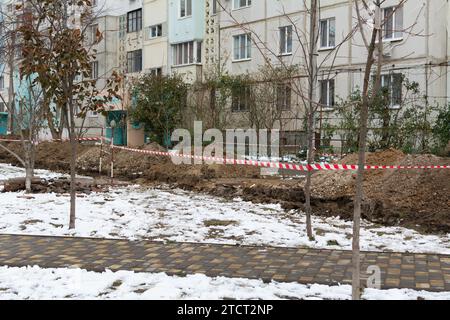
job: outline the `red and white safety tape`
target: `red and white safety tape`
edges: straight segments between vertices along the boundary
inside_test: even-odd
[[[78,138],[75,140],[80,141],[101,141],[105,139],[101,137],[92,137],[90,138]],[[22,140],[18,139],[0,139],[0,142],[22,142]],[[71,141],[68,139],[53,139],[48,141],[59,142],[64,142]],[[28,141],[27,139],[26,141]]]
[[[131,148],[120,146],[114,146],[114,148],[131,152],[145,154],[160,156],[184,158],[224,164],[241,165],[288,170],[299,171],[327,171],[350,170],[355,171],[358,169],[358,165],[335,164],[322,164],[302,165],[277,162],[259,161],[240,159],[229,159],[217,157],[208,157],[185,154],[180,154],[168,152],[145,150]],[[450,165],[435,165],[397,166],[375,165],[366,165],[364,170],[386,170],[390,169],[397,170],[428,169],[450,169]],[[92,137],[90,138],[79,138],[78,141],[100,141],[104,140],[108,142],[111,140],[104,137]],[[14,140],[0,139],[0,141],[19,142],[22,140]],[[52,141],[68,141],[66,138]]]
[[[91,137],[89,138],[78,138],[75,140],[80,141],[101,141],[105,139],[101,137]],[[69,139],[54,139],[50,141],[61,142],[66,142],[71,140]]]
[[[251,160],[229,159],[214,157],[209,157],[181,154],[166,152],[146,150],[136,149],[119,146],[114,146],[115,149],[123,150],[136,153],[164,156],[185,158],[212,162],[216,163],[251,166],[266,168],[271,168],[298,171],[328,171],[349,170],[356,171],[359,167],[356,165],[334,164],[322,164],[302,165],[277,162],[255,161]],[[366,165],[364,170],[376,170],[399,169],[450,169],[450,165],[442,166],[438,166],[434,165],[430,166],[391,166],[379,165],[381,166]]]

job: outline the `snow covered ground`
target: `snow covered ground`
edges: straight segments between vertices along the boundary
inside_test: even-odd
[[[0,193],[0,233],[66,236],[142,239],[169,241],[282,246],[305,246],[318,248],[351,249],[352,223],[336,218],[312,217],[317,240],[310,242],[306,237],[304,224],[305,215],[294,212],[285,212],[279,205],[269,204],[256,204],[236,199],[230,201],[216,197],[179,190],[147,189],[137,186],[122,188],[115,188],[106,193],[91,194],[78,199],[77,228],[73,231],[68,230],[69,197],[65,195],[47,194],[39,194],[24,198],[24,193]],[[363,250],[384,250],[450,254],[450,235],[442,236],[422,235],[412,230],[398,227],[382,227],[363,221],[361,244]],[[21,176],[24,170],[12,166],[0,164],[0,180]],[[46,178],[59,177],[63,175],[44,170],[38,170],[37,175]]]
[[[4,164],[0,164],[0,181],[3,180],[12,179],[10,178],[24,177],[25,175],[25,171],[23,168],[17,167],[10,165]],[[63,177],[68,177],[68,175],[53,172],[46,170],[35,170],[35,175],[40,177],[49,179]]]
[[[24,193],[0,193],[0,233],[5,233],[62,236],[68,235],[88,237],[147,239],[166,241],[285,246],[306,246],[318,248],[351,249],[352,224],[337,218],[314,217],[313,221],[316,237],[314,242],[308,241],[305,232],[304,215],[293,212],[285,212],[279,205],[255,204],[237,199],[230,201],[215,197],[178,190],[146,189],[137,186],[113,189],[106,193],[91,194],[78,199],[77,206],[77,222],[75,231],[68,231],[69,196],[50,194],[37,194],[28,199],[23,197]],[[364,221],[361,236],[361,245],[363,250],[385,250],[450,254],[450,241],[449,236],[422,235],[412,230],[396,227],[381,227]]]
[[[347,285],[338,286],[314,285],[303,285],[296,283],[280,283],[274,282],[266,284],[259,280],[217,277],[213,278],[198,274],[185,277],[172,277],[162,273],[157,274],[147,273],[135,273],[127,271],[97,273],[79,269],[42,269],[38,267],[16,268],[0,267],[0,299],[134,299],[199,299],[203,300],[238,299],[323,299],[345,300],[351,299],[351,286]],[[442,299],[450,300],[450,292],[435,293],[402,289],[382,290],[366,289],[363,295],[363,299],[372,300],[380,300],[384,299],[395,300]]]

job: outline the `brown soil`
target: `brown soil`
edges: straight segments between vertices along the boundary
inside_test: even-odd
[[[145,155],[116,150],[114,153],[116,177],[142,184],[159,184],[164,183],[189,190],[208,193],[226,198],[241,197],[248,201],[268,203],[279,203],[286,209],[302,209],[304,198],[303,186],[304,179],[286,179],[261,177],[258,168],[254,167],[214,165],[174,165],[169,158]],[[404,226],[431,233],[450,232],[450,170],[389,170],[367,171],[364,186],[366,196],[363,205],[363,217],[370,221],[390,226],[397,225]],[[355,173],[350,171],[324,171],[313,174],[313,196],[312,203],[315,214],[330,216],[339,216],[345,219],[352,219]],[[367,163],[374,165],[450,165],[450,158],[442,158],[430,155],[406,155],[396,150],[388,150],[367,155]],[[69,143],[43,143],[38,146],[37,167],[51,170],[67,172],[70,152]],[[98,146],[80,145],[78,166],[81,174],[98,175],[100,151]],[[0,162],[19,164],[12,156],[0,150]],[[109,169],[110,155],[104,154],[102,174],[107,174]],[[339,162],[347,164],[357,164],[357,155],[350,155]],[[20,145],[9,143],[9,147],[20,153]],[[160,150],[159,145],[146,146],[152,150]]]

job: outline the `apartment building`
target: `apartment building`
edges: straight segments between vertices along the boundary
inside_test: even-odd
[[[399,108],[406,93],[401,83],[403,78],[416,82],[429,104],[446,104],[449,100],[449,47],[448,43],[449,5],[447,0],[419,1],[407,1],[402,8],[394,12],[393,7],[399,3],[397,0],[388,0],[383,3],[382,17],[384,16],[382,85],[390,91],[392,99],[388,108]],[[308,40],[303,36],[309,34],[309,17],[306,13],[305,3],[293,0],[271,1],[231,0],[233,1],[220,1],[224,8],[219,14],[220,23],[220,59],[231,74],[255,73],[262,65],[299,65],[299,77],[304,76],[301,71],[306,65],[300,41],[307,46]],[[333,121],[332,112],[338,99],[347,97],[355,90],[362,87],[363,75],[367,53],[360,33],[349,36],[357,25],[354,1],[344,0],[323,0],[320,4],[320,32],[318,61],[320,68],[316,99],[320,99],[322,106],[320,111],[319,128],[322,120]],[[290,114],[295,116],[284,129],[290,132],[303,130],[304,125],[302,109],[303,105],[292,91],[292,96],[289,100],[291,107],[299,110]]]
[[[169,64],[168,25],[168,2],[165,0],[144,0],[143,7],[144,40],[143,49],[143,57],[146,57],[143,61],[143,68],[146,73],[151,73],[159,75],[169,73]]]
[[[88,112],[85,118],[78,118],[76,122],[78,127],[82,128],[85,136],[98,136],[105,135],[110,138],[114,134],[115,144],[122,145],[127,144],[128,139],[134,140],[136,132],[127,128],[130,126],[126,111],[130,100],[126,87],[131,79],[139,74],[143,69],[142,51],[143,47],[142,12],[142,1],[132,0],[99,0],[94,3],[93,13],[97,19],[89,26],[86,46],[95,53],[96,59],[92,63],[92,73],[91,78],[97,80],[97,89],[101,91],[105,89],[107,80],[114,71],[124,74],[126,78],[120,93],[123,99],[114,101],[106,107],[106,117],[96,112]],[[94,43],[98,34],[103,35],[100,43]],[[113,119],[116,127],[110,127]]]
[[[202,79],[203,42],[205,33],[205,1],[183,0],[168,0],[169,35],[168,39],[170,47],[169,59],[170,63],[170,73],[181,75],[189,84]]]
[[[99,0],[95,4],[100,15],[92,29],[92,34],[99,30],[105,38],[97,46],[97,59],[93,63],[93,77],[98,78],[100,88],[113,70],[118,70],[126,75],[123,91],[124,100],[111,105],[111,116],[106,118],[91,112],[85,122],[92,127],[108,127],[114,117],[125,119],[128,127],[124,140],[135,134],[134,145],[144,140],[140,125],[130,123],[126,117],[126,111],[132,100],[126,89],[131,80],[143,73],[168,74],[181,74],[188,83],[204,80],[220,66],[222,72],[234,75],[256,73],[265,66],[295,66],[299,72],[291,81],[306,89],[305,79],[306,57],[302,46],[308,43],[309,19],[305,2],[295,0]],[[386,20],[383,36],[383,56],[382,83],[391,93],[390,108],[398,108],[407,94],[401,84],[402,78],[417,82],[421,92],[429,104],[444,104],[449,101],[450,83],[449,61],[450,43],[450,7],[447,0],[427,0],[407,1],[399,11],[393,13],[392,8],[399,0],[385,0],[383,4],[383,16]],[[321,101],[319,129],[323,121],[334,121],[334,108],[339,99],[344,99],[355,90],[361,87],[366,55],[363,41],[359,33],[349,36],[357,25],[355,6],[353,0],[321,0],[319,29],[320,33],[318,59],[320,68],[316,99]],[[283,101],[283,114],[278,125],[285,132],[284,139],[287,144],[301,144],[304,136],[304,99],[289,88],[290,82],[276,92],[276,101]],[[233,104],[234,100],[229,103],[233,126],[246,127],[245,103]],[[4,78],[3,86],[6,91],[7,83]]]

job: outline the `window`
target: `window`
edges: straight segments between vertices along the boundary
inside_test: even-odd
[[[285,27],[281,27],[280,30],[280,54],[291,54],[292,52],[292,26],[287,26]]]
[[[2,102],[0,102],[0,112],[5,112],[5,108],[6,110],[4,103]]]
[[[245,87],[243,88],[237,89],[232,92],[232,112],[244,112],[249,110],[249,106],[251,97],[251,88],[249,87]]]
[[[320,21],[320,47],[323,48],[334,48],[335,46],[335,18],[328,18],[330,19],[325,19]]]
[[[5,87],[4,76],[0,76],[0,90],[3,90],[5,88],[4,85]]]
[[[127,72],[129,73],[133,73],[140,72],[142,69],[142,50],[136,50],[127,53]]]
[[[329,80],[321,80],[320,83],[320,103],[322,107],[329,108],[333,108],[335,105],[335,81],[336,80],[333,79]]]
[[[251,0],[233,0],[233,9],[237,9],[250,6],[251,4]]]
[[[233,37],[234,53],[233,57],[235,61],[242,60],[251,59],[251,35],[249,34],[241,34],[243,35],[238,35]]]
[[[94,24],[89,27],[89,36],[90,44],[94,44],[97,40],[98,24]]]
[[[390,7],[383,9],[383,15],[384,19],[383,24],[383,40],[397,40],[402,39],[403,35],[403,5],[398,7]]]
[[[90,118],[98,118],[98,114],[99,116],[98,112],[94,111],[88,111],[87,116]]]
[[[402,74],[389,74],[381,76],[381,87],[385,89],[389,95],[389,99],[390,107],[395,108],[401,107],[402,99],[402,88],[403,78]]]
[[[98,79],[99,73],[99,65],[98,61],[93,61],[95,62],[91,62],[91,79]]]
[[[162,76],[162,68],[160,67],[158,68],[154,68],[150,69],[150,74],[154,76]]]
[[[192,15],[192,0],[180,0],[179,3],[179,17],[181,18],[188,17]]]
[[[127,14],[127,31],[128,33],[137,32],[141,30],[142,30],[142,9],[137,9],[139,10],[132,11]]]
[[[173,64],[174,66],[185,65],[196,63],[201,63],[201,54],[202,42],[190,41],[190,42],[186,42],[173,45],[172,44]]]
[[[217,0],[212,0],[212,14],[217,14],[218,11]]]
[[[287,84],[278,84],[277,87],[277,96],[276,94],[277,100],[277,106],[278,110],[290,110],[291,106],[291,86]]]
[[[157,38],[162,36],[162,24],[157,24],[159,25],[150,26],[149,29],[149,39]]]

